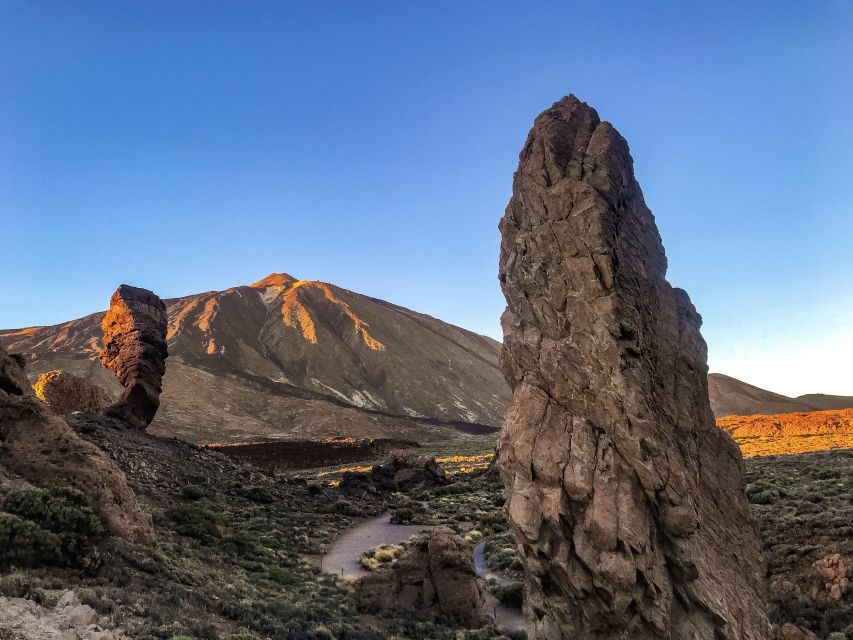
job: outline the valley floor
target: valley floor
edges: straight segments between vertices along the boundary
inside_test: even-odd
[[[50,607],[64,590],[73,589],[83,603],[92,606],[105,624],[113,624],[139,639],[333,639],[426,638],[466,640],[513,637],[494,625],[473,629],[460,628],[452,620],[416,614],[388,617],[358,609],[351,580],[323,572],[320,567],[335,537],[364,520],[390,511],[395,521],[415,525],[448,524],[473,544],[483,543],[483,556],[489,567],[507,578],[518,577],[520,569],[504,518],[502,487],[495,476],[478,471],[487,467],[495,436],[474,436],[450,443],[436,443],[421,450],[437,456],[455,480],[452,484],[383,496],[341,494],[334,469],[311,473],[268,475],[243,461],[173,440],[79,424],[75,427],[110,453],[153,516],[159,539],[155,547],[134,546],[115,539],[103,544],[88,567],[27,569],[0,575],[0,596],[26,597]],[[837,553],[849,560],[853,555],[853,450],[747,459],[748,494],[753,504],[769,559],[769,581],[773,622],[792,622],[822,638],[853,640],[853,590],[849,585],[832,592],[825,559]],[[519,594],[495,586],[495,594],[509,605],[518,605]],[[19,638],[0,620],[0,639]]]

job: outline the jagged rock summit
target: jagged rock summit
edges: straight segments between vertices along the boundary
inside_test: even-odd
[[[151,423],[159,407],[166,359],[168,355],[166,340],[167,326],[166,307],[162,300],[151,291],[122,284],[111,297],[110,306],[102,321],[104,347],[99,355],[102,364],[113,373],[125,390],[121,397],[105,410],[106,414],[121,419],[135,428],[144,429]]]
[[[514,393],[500,442],[500,466],[507,490],[510,525],[520,545],[526,577],[525,615],[530,636],[537,640],[603,639],[756,640],[768,637],[760,544],[745,495],[742,458],[733,440],[715,426],[708,400],[706,346],[699,332],[701,319],[684,291],[672,288],[665,278],[666,260],[659,233],[636,180],[626,140],[589,106],[570,95],[538,116],[521,152],[510,201],[501,224],[500,280],[508,305],[502,320],[505,338],[502,367]]]

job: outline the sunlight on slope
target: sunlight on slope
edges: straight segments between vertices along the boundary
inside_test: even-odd
[[[283,293],[281,310],[283,323],[287,326],[299,330],[303,338],[312,344],[317,344],[316,323],[309,310],[299,298],[300,290],[309,286],[319,290],[323,293],[326,300],[340,308],[344,315],[352,321],[354,330],[357,335],[368,348],[375,351],[385,350],[385,346],[380,342],[371,336],[367,330],[368,324],[355,315],[347,303],[336,296],[327,284],[317,281],[296,280],[287,274],[273,274],[251,285],[254,288],[272,288]]]
[[[853,447],[853,409],[837,410],[768,415],[728,416],[717,420],[717,425],[734,437],[745,457],[801,453]]]

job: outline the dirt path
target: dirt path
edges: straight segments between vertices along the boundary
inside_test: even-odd
[[[430,529],[431,525],[395,525],[390,523],[390,514],[386,513],[380,517],[364,521],[340,535],[333,542],[323,559],[322,570],[327,573],[345,577],[359,577],[367,574],[366,570],[359,564],[358,560],[361,554],[383,544],[399,544],[413,535]],[[497,623],[512,631],[524,629],[523,618],[519,610],[510,608],[502,604],[490,593],[486,592],[486,608],[488,613]],[[486,565],[483,553],[483,542],[475,547],[473,553],[475,568],[478,574],[485,579],[494,578],[500,584],[505,586],[514,583],[510,579],[493,574]]]
[[[395,525],[390,523],[390,514],[386,513],[379,517],[365,521],[346,531],[334,540],[323,559],[322,568],[324,572],[344,577],[350,576],[355,577],[366,575],[367,571],[360,565],[358,561],[361,554],[383,544],[398,544],[406,540],[413,535],[431,529],[430,525]]]

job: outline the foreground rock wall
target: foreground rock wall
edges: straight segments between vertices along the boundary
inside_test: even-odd
[[[140,506],[123,473],[101,449],[80,437],[67,423],[33,395],[23,369],[12,365],[20,360],[10,356],[0,344],[0,362],[5,363],[0,375],[0,472],[7,471],[38,485],[69,485],[81,491],[102,517],[111,533],[139,542],[149,542],[155,538],[150,515]]]
[[[606,638],[755,639],[768,637],[760,546],[744,492],[742,458],[731,437],[716,428],[708,401],[706,346],[700,334],[701,319],[684,291],[672,288],[665,279],[666,259],[654,219],[644,202],[625,140],[588,105],[568,96],[538,117],[521,153],[512,196],[501,224],[500,280],[508,305],[502,320],[505,340],[502,367],[514,393],[500,442],[501,473],[507,488],[509,521],[521,548],[526,575],[525,613],[530,637],[540,640]]]
[[[165,373],[165,360],[168,356],[166,339],[167,327],[166,307],[162,300],[151,291],[122,284],[111,297],[109,309],[105,315],[102,323],[104,347],[100,354],[101,363],[114,373],[125,390],[121,398],[106,410],[107,415],[118,418],[135,428],[144,429],[151,423],[159,407],[159,398],[162,391],[162,379]]]

